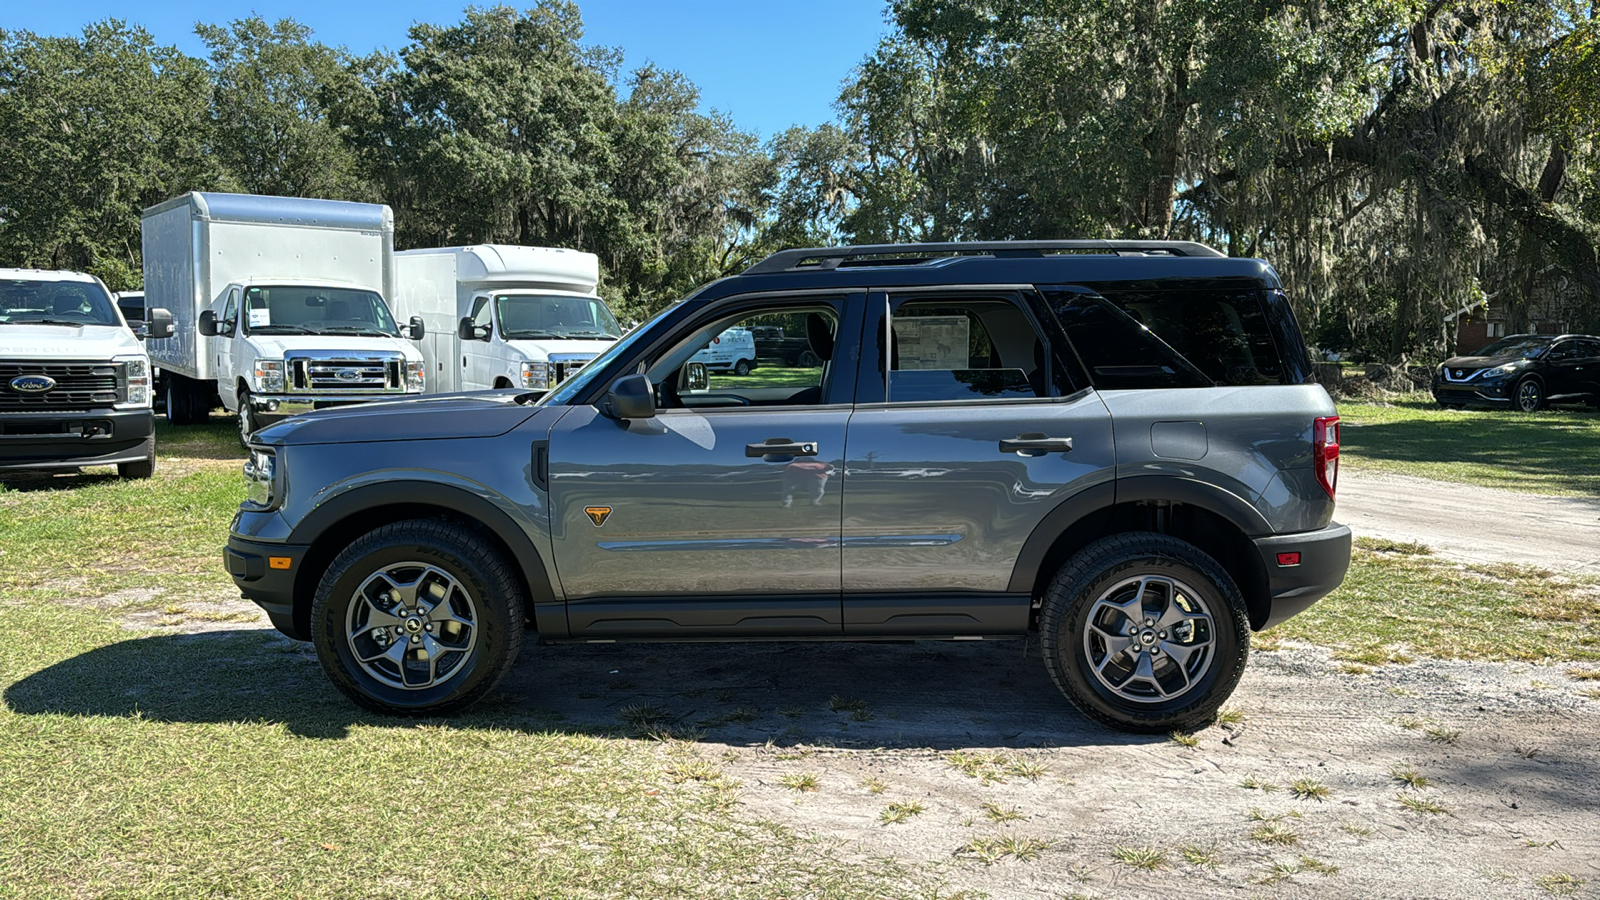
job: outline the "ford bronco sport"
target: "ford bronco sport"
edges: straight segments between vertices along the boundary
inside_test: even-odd
[[[1332,522],[1338,467],[1338,416],[1325,390],[1313,383],[1303,339],[1272,267],[1184,242],[1058,241],[866,246],[786,251],[700,289],[627,335],[547,395],[511,390],[362,405],[296,417],[256,433],[245,470],[249,488],[224,551],[227,570],[284,634],[314,642],[325,672],[355,703],[389,714],[458,711],[485,695],[508,671],[524,641],[997,639],[1037,635],[1052,680],[1086,714],[1115,728],[1156,733],[1207,723],[1241,678],[1251,633],[1291,617],[1338,586],[1349,564],[1350,530]],[[807,336],[815,365],[769,365],[748,376],[710,372],[690,359],[732,327],[776,327]]]

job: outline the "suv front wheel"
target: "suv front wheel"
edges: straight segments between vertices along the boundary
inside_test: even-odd
[[[312,637],[321,663],[335,685],[355,702],[374,711],[391,714],[445,714],[466,708],[492,690],[510,669],[519,651],[524,621],[524,599],[508,564],[477,532],[453,523],[431,519],[391,523],[360,536],[340,553],[320,580],[312,605]]]
[[[1046,592],[1039,625],[1047,670],[1058,688],[1087,715],[1113,728],[1144,733],[1189,730],[1209,724],[1241,678],[1249,653],[1249,627],[1244,601],[1232,578],[1214,559],[1189,543],[1158,533],[1129,533],[1102,539],[1082,549],[1062,566]]]

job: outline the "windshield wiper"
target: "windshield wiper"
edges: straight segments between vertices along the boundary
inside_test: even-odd
[[[554,332],[544,331],[513,331],[504,333],[505,339],[542,338],[559,338],[565,336]]]
[[[360,336],[391,337],[398,336],[373,328],[356,326],[336,325],[334,326],[323,326],[319,333],[345,333]]]
[[[250,328],[250,333],[255,334],[312,334],[317,333],[303,326],[291,325],[266,325],[264,326],[254,326]]]
[[[589,331],[585,332],[568,332],[563,335],[565,337],[586,337],[599,338],[611,340],[617,340],[617,336],[604,332]]]
[[[61,320],[46,318],[40,319],[15,319],[3,324],[34,324],[67,327],[83,328],[86,323],[73,321]]]

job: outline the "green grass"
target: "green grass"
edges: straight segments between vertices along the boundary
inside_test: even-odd
[[[680,740],[652,740],[636,731],[659,726],[669,711],[638,702],[619,710],[616,726],[572,728],[504,693],[446,721],[412,721],[365,714],[332,688],[309,648],[262,629],[194,634],[127,630],[120,620],[132,610],[180,618],[206,614],[204,597],[238,595],[220,565],[220,549],[243,488],[232,425],[218,418],[214,424],[159,431],[158,472],[149,482],[121,482],[106,468],[72,476],[6,476],[0,492],[0,896],[482,897],[529,896],[749,897],[906,895],[921,877],[890,862],[844,858],[779,826],[747,822],[739,808],[740,787]]]
[[[1368,665],[1408,661],[1415,656],[1496,660],[1559,661],[1600,661],[1600,579],[1579,576],[1559,577],[1540,570],[1501,564],[1460,564],[1427,556],[1368,549],[1373,543],[1358,538],[1345,582],[1337,591],[1287,622],[1260,635],[1266,643],[1289,637],[1335,648],[1337,657]]]
[[[738,376],[731,373],[710,373],[710,390],[735,390],[743,388],[804,387],[817,385],[821,377],[821,368],[805,368],[758,364],[749,376]]]
[[[1591,497],[1600,496],[1600,454],[1594,451],[1600,436],[1600,413],[1567,407],[1529,414],[1504,410],[1443,410],[1424,394],[1386,403],[1341,401],[1341,466],[1542,494]]]

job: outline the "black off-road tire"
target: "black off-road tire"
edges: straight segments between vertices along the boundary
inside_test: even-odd
[[[510,564],[477,529],[441,519],[405,520],[382,526],[357,538],[336,557],[317,585],[311,612],[311,634],[319,660],[335,686],[362,707],[384,714],[418,716],[447,715],[466,709],[489,693],[508,674],[520,650],[525,624],[525,599]],[[402,688],[376,678],[356,659],[347,627],[356,592],[376,573],[411,562],[422,563],[447,573],[471,596],[477,633],[473,648],[444,681],[422,688]]]
[[[1063,563],[1045,594],[1039,624],[1045,666],[1058,689],[1086,715],[1112,728],[1137,733],[1163,733],[1207,726],[1235,688],[1245,668],[1249,651],[1249,622],[1244,601],[1233,579],[1213,558],[1187,542],[1159,533],[1135,532],[1107,537],[1087,546]],[[1213,648],[1208,667],[1192,681],[1192,686],[1169,700],[1141,701],[1121,696],[1095,677],[1084,642],[1090,613],[1096,602],[1126,580],[1146,575],[1179,581],[1191,589],[1211,615]]]

